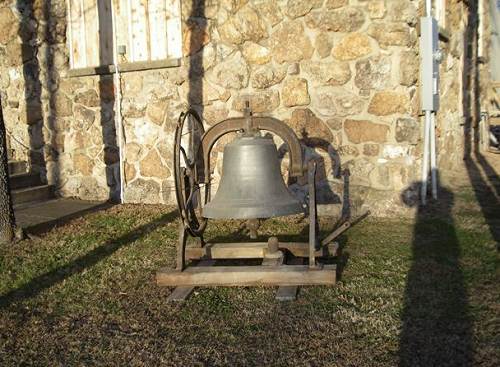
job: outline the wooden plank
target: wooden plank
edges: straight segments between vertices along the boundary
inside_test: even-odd
[[[283,265],[281,266],[228,266],[206,267],[190,267],[181,272],[170,269],[163,269],[157,272],[156,279],[158,285],[163,286],[283,286],[306,285],[334,285],[336,280],[336,265],[326,265],[320,268],[310,269],[308,265]]]
[[[267,248],[267,242],[252,242],[250,243],[207,243],[203,248],[196,248],[190,247],[186,248],[186,259],[198,259],[204,257],[215,259],[239,259],[264,258]],[[279,249],[288,251],[297,257],[307,257],[309,254],[309,244],[305,242],[279,242]],[[335,243],[331,243],[316,250],[315,257],[335,256],[337,251],[338,245]]]
[[[178,58],[182,57],[182,38],[181,15],[180,0],[166,0],[166,11],[165,15],[166,19],[167,43],[167,58]]]
[[[149,55],[148,50],[149,50],[148,39],[148,23],[147,4],[147,0],[130,0],[131,18],[132,43],[131,46],[131,58],[129,61],[135,62],[136,61],[145,61],[149,59]]]
[[[181,59],[169,59],[165,60],[161,60],[141,62],[119,64],[120,72],[127,72],[143,70],[147,70],[165,68],[178,67],[181,63]],[[114,73],[115,71],[114,65],[103,65],[105,66],[73,69],[68,71],[68,77],[76,77],[92,75],[108,75]]]
[[[263,242],[261,243],[207,243],[204,247],[198,248],[194,248],[190,247],[186,248],[186,255],[187,259],[195,259],[203,257],[214,259],[240,259],[263,258],[268,244]]]
[[[70,69],[73,68],[74,63],[73,46],[73,30],[72,9],[72,0],[66,0],[67,16],[67,31],[68,35],[69,53],[69,61]]]
[[[98,0],[97,3],[98,20],[99,48],[99,65],[107,65],[113,63],[114,42],[113,37],[113,19],[111,7],[112,7],[111,0]]]
[[[99,25],[98,23],[97,0],[83,0],[84,6],[84,15],[85,37],[86,46],[85,50],[86,56],[86,66],[99,66],[99,34],[98,30]]]
[[[281,256],[273,257],[267,257],[263,258],[262,265],[263,266],[279,266],[283,264],[284,258],[283,253],[281,253]]]
[[[129,21],[129,17],[128,0],[113,0],[113,10],[114,16],[116,33],[113,40],[116,42],[116,46],[122,45],[126,46],[126,51],[125,58],[129,58],[130,49],[129,26],[128,28]],[[120,63],[123,60],[119,60]]]
[[[72,58],[71,68],[77,68],[86,67],[85,57],[85,29],[83,19],[83,0],[68,0],[69,6],[70,15],[71,41],[70,45]]]
[[[167,58],[167,41],[166,12],[166,4],[165,0],[149,0],[149,5],[148,9],[149,13],[149,28],[150,40],[152,47],[151,46],[150,60],[158,60]]]
[[[176,287],[170,295],[168,296],[167,301],[170,302],[180,302],[184,301],[191,295],[195,288],[196,287],[188,286],[183,286],[179,287]],[[196,266],[210,266],[214,265],[215,261],[211,260],[203,260]]]

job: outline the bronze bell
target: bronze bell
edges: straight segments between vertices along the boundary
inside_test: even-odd
[[[291,195],[285,184],[281,173],[277,150],[271,136],[262,136],[258,131],[251,134],[239,134],[234,140],[225,146],[223,158],[223,171],[218,190],[213,199],[203,209],[203,217],[225,219],[245,219],[268,218],[295,214],[304,212],[303,205]]]

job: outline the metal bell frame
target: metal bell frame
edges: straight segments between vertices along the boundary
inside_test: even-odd
[[[180,115],[175,132],[174,159],[175,192],[181,220],[177,250],[177,260],[176,269],[159,269],[156,277],[158,285],[167,286],[178,286],[177,290],[185,296],[196,286],[238,286],[261,285],[278,286],[288,288],[301,285],[334,285],[336,280],[336,265],[324,265],[316,261],[318,257],[335,256],[339,245],[334,240],[350,226],[348,221],[323,239],[319,241],[315,186],[316,162],[310,161],[305,167],[300,141],[292,129],[280,120],[271,117],[253,116],[247,103],[243,117],[226,119],[214,125],[205,132],[201,119],[196,111],[192,109]],[[281,242],[275,237],[270,237],[268,242],[225,243],[206,243],[202,237],[208,221],[202,215],[202,207],[209,202],[211,197],[210,187],[211,181],[210,154],[215,143],[224,135],[231,132],[255,132],[261,130],[269,131],[281,137],[288,146],[290,163],[289,172],[290,177],[300,177],[307,173],[309,190],[309,242]],[[216,259],[248,259],[262,258],[264,263],[260,266],[211,266]],[[308,258],[308,265],[283,265],[285,251],[291,253],[298,258]],[[186,247],[188,236],[198,238],[197,247]],[[198,266],[186,267],[186,260],[202,260]],[[188,151],[182,147],[182,141],[187,134],[188,142]],[[186,126],[189,132],[183,132]],[[200,190],[204,185],[204,193]],[[180,161],[184,160],[185,167]]]

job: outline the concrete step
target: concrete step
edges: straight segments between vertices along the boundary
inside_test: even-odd
[[[14,206],[25,203],[32,202],[36,202],[50,199],[54,197],[54,187],[51,185],[40,185],[38,186],[25,188],[14,190],[12,192],[12,198]]]
[[[31,187],[38,186],[42,185],[41,179],[39,174],[30,172],[25,173],[21,173],[10,175],[10,184],[11,190],[13,190]]]
[[[19,161],[13,160],[8,162],[8,167],[10,175],[12,175],[22,173],[26,173],[28,170],[28,166],[26,161]]]
[[[41,233],[50,229],[56,226],[62,225],[72,219],[83,216],[88,213],[106,209],[113,205],[106,202],[88,201],[84,201],[73,199],[64,199],[60,198],[41,202],[27,203],[16,206],[14,209],[17,225],[21,227],[26,231],[30,233]]]

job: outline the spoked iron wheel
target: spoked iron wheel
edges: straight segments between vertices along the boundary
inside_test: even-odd
[[[209,185],[200,184],[199,179],[204,171],[204,164],[201,146],[201,138],[204,132],[204,128],[201,119],[195,110],[190,110],[180,115],[175,132],[174,159],[175,193],[180,214],[184,226],[191,236],[196,237],[201,237],[205,229],[207,223],[207,219],[201,216],[202,207],[208,202],[210,194],[209,189]]]

